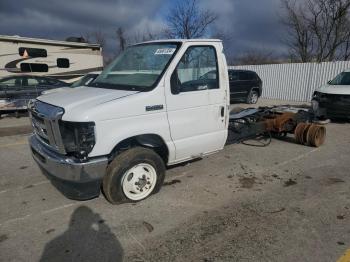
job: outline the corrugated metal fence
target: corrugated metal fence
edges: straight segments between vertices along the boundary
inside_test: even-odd
[[[350,61],[340,61],[336,62],[312,63],[275,64],[269,65],[230,66],[229,68],[234,69],[245,69],[255,71],[259,75],[263,82],[263,90],[262,97],[264,98],[295,101],[310,101],[314,90],[320,86],[325,84],[345,69],[350,68]]]

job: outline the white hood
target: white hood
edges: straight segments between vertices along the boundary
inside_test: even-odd
[[[83,87],[69,88],[64,88],[60,90],[56,90],[59,92],[54,92],[38,97],[39,100],[44,102],[50,104],[61,107],[65,109],[70,110],[74,107],[87,105],[87,109],[88,108],[114,100],[137,93],[137,91],[129,91],[108,89],[88,87],[82,86]]]
[[[73,117],[80,119],[85,119],[83,121],[89,118],[89,113],[97,107],[103,107],[110,102],[124,98],[132,95],[138,93],[137,91],[129,91],[108,89],[88,87],[86,86],[80,86],[82,87],[70,88],[63,88],[58,91],[46,94],[39,97],[38,96],[38,100],[53,105],[64,108],[65,112],[64,117]]]
[[[332,94],[346,95],[350,95],[350,86],[348,85],[331,85],[327,84],[315,90],[315,91],[323,93]]]

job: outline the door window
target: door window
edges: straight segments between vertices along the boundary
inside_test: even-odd
[[[33,87],[38,85],[39,83],[37,79],[31,77],[27,77],[27,81],[26,85],[29,87]]]
[[[173,94],[177,94],[183,92],[200,91],[210,89],[215,89],[219,88],[217,58],[215,48],[211,46],[194,46],[188,48],[186,52],[181,59],[176,68],[171,78],[171,86]]]
[[[36,80],[37,80],[39,85],[54,85],[56,82],[51,79],[41,78],[43,77],[37,77]]]
[[[21,84],[21,79],[19,78],[10,78],[0,81],[0,85],[2,86],[6,86],[10,87],[17,86],[15,85],[20,86]]]

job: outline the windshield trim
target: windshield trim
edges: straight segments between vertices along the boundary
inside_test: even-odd
[[[162,71],[159,75],[155,82],[150,86],[148,87],[142,86],[122,85],[112,84],[102,83],[98,83],[94,81],[93,81],[87,85],[90,87],[101,88],[111,89],[122,90],[131,91],[148,92],[152,90],[157,87],[160,81],[167,70],[169,66],[178,52],[182,45],[182,42],[173,41],[165,42],[158,42],[154,41],[156,42],[143,43],[131,45],[126,49],[136,46],[158,45],[170,45],[168,44],[176,45],[176,49],[174,53],[171,56],[169,60]],[[103,70],[101,73],[102,74]]]

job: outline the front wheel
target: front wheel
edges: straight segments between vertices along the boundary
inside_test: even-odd
[[[247,98],[247,103],[250,104],[255,104],[257,103],[259,98],[259,94],[258,91],[254,90],[251,90]]]
[[[107,169],[107,173],[103,180],[103,191],[108,201],[114,204],[126,202],[133,202],[140,201],[159,191],[164,181],[165,171],[165,166],[164,162],[159,155],[150,149],[141,147],[135,147],[121,153],[110,163]]]

